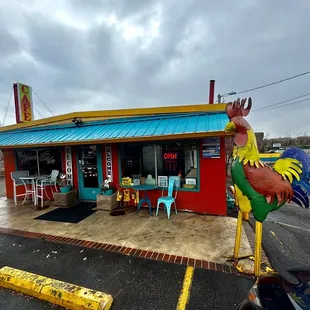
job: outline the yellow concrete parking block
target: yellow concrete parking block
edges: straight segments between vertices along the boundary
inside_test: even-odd
[[[4,267],[0,269],[0,286],[6,288],[11,289],[36,298],[71,309],[90,309],[107,310],[111,307],[113,299],[111,295],[64,282],[45,277],[9,267]]]

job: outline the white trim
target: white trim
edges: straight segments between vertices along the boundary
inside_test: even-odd
[[[39,152],[40,151],[36,150],[37,164],[37,171],[38,169],[37,174],[40,175],[40,167],[39,163],[40,161],[39,156]]]
[[[105,150],[106,168],[106,178],[110,180],[112,183],[113,179],[112,161],[112,149],[111,144],[106,144],[105,146]]]
[[[67,182],[68,185],[73,185],[73,177],[72,160],[72,153],[71,146],[66,146],[65,149],[65,157],[66,167],[65,167]]]
[[[155,182],[159,183],[158,182],[158,173],[157,168],[158,170],[157,163],[157,145],[155,142],[154,147],[154,152],[155,168]]]

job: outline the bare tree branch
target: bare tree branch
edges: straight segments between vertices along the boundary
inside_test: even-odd
[[[232,159],[233,150],[234,146],[234,142],[233,138],[227,138],[225,141],[225,153],[226,159],[225,157],[226,165],[226,176],[230,175],[229,174],[230,169],[229,169],[231,165]]]

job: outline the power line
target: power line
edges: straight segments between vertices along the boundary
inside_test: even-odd
[[[8,101],[6,110],[3,121],[2,126],[4,126],[5,122],[9,107],[10,104],[13,91],[13,87],[12,86],[11,91],[9,96],[9,100]]]
[[[280,106],[271,106],[270,108],[262,110],[257,110],[252,112],[263,112],[275,109],[280,108],[287,106],[292,105],[303,102],[308,101],[310,100],[310,98],[307,98],[305,99],[293,102],[288,103]]]
[[[41,118],[44,118],[42,116],[35,107],[33,104],[34,109]]]
[[[268,87],[274,85],[290,80],[295,79],[295,78],[309,74],[310,74],[310,71],[306,71],[306,72],[301,73],[294,76],[293,76],[283,79],[270,83],[266,84],[256,87],[241,91],[237,92],[231,92],[227,94],[228,96],[231,95],[235,95],[244,93],[260,89]]]
[[[48,107],[39,97],[33,89],[32,90],[32,91],[39,100],[46,108],[54,117],[55,115],[54,114]]]
[[[310,94],[310,93],[309,93],[296,97],[286,100],[273,104],[260,108],[257,109],[252,111],[253,112],[255,112],[267,109],[271,107],[280,105],[287,102],[298,99],[304,97],[309,96]]]

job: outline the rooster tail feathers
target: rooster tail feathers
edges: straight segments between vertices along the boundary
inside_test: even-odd
[[[300,184],[302,188],[306,191],[309,196],[310,196],[310,179],[301,179],[301,180]]]
[[[294,147],[287,150],[283,152],[281,156],[276,162],[273,169],[283,176],[284,179],[288,179],[292,185],[293,193],[294,194],[292,200],[293,201],[302,207],[309,208],[310,184],[310,156],[305,152],[302,149]]]
[[[300,206],[305,208],[309,208],[309,194],[305,191],[299,186],[297,185],[293,185],[293,196],[292,201],[299,205]]]
[[[290,183],[293,183],[294,177],[299,181],[300,180],[300,176],[303,172],[302,168],[302,164],[297,160],[293,158],[279,158],[274,165],[273,169],[280,174],[283,178],[287,180],[288,179]]]

